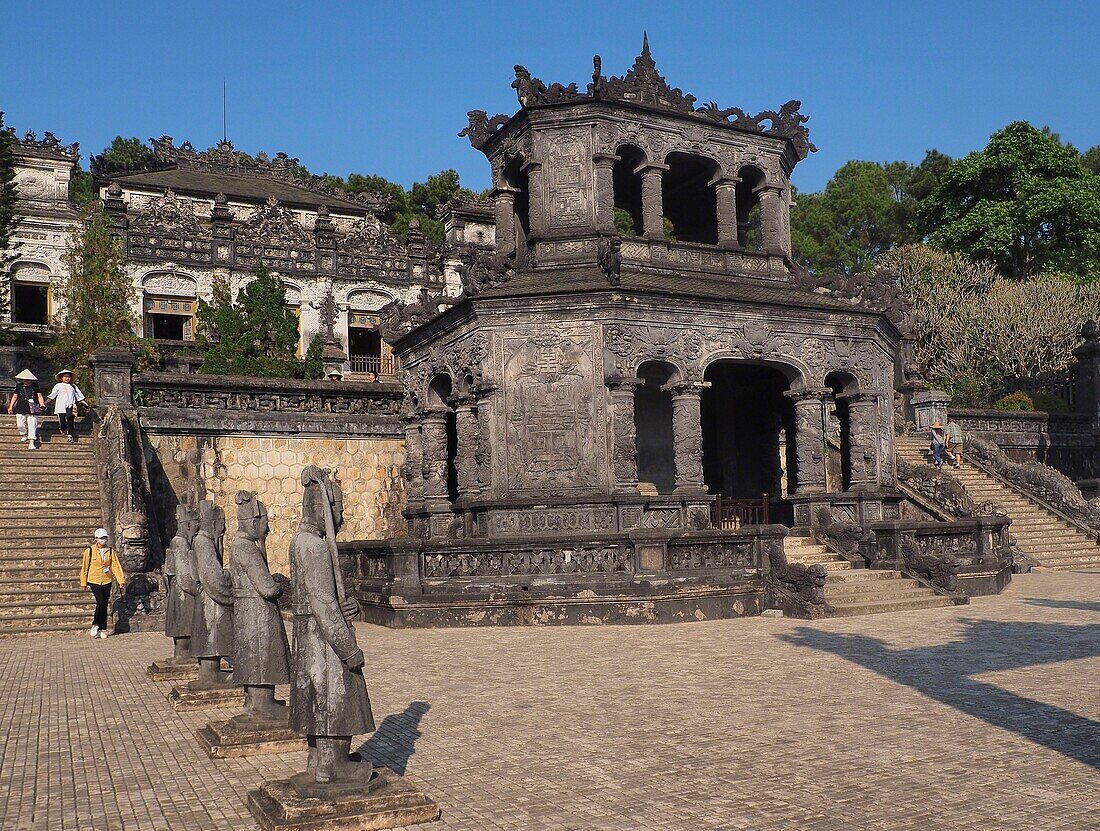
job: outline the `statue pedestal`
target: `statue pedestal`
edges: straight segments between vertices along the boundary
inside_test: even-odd
[[[193,657],[187,658],[180,658],[171,657],[153,662],[147,667],[146,673],[153,681],[189,681],[197,678],[198,670],[197,660]]]
[[[318,784],[307,774],[303,773],[289,779],[266,783],[248,794],[247,803],[250,811],[263,831],[369,831],[402,827],[438,820],[440,809],[427,795],[386,768],[375,767],[376,774],[369,783],[355,781]]]
[[[210,686],[194,687],[195,681],[185,686],[174,686],[166,697],[175,711],[188,711],[208,709],[223,707],[242,707],[244,702],[244,694],[242,686],[235,686],[229,683]]]
[[[227,758],[306,750],[308,745],[304,738],[288,727],[287,718],[251,718],[242,714],[229,720],[212,722],[196,732],[199,742],[211,758]]]

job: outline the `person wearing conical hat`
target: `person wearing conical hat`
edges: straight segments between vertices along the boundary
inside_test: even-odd
[[[935,420],[931,426],[931,435],[930,452],[932,456],[933,464],[938,468],[942,468],[946,449],[946,437],[943,424],[939,420]]]
[[[15,414],[21,440],[27,441],[29,450],[37,449],[38,415],[45,411],[45,401],[39,388],[36,377],[29,369],[25,369],[15,376],[17,382],[8,402],[7,410],[8,414]]]
[[[70,443],[76,442],[75,427],[75,419],[78,401],[84,401],[85,397],[73,381],[73,372],[69,369],[62,369],[54,376],[57,382],[47,397],[54,402],[54,412],[57,417],[61,430],[66,436],[66,440]]]

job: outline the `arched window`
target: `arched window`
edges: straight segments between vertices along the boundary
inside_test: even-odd
[[[9,312],[12,323],[41,326],[50,324],[51,306],[51,272],[46,266],[35,263],[21,262],[12,267],[11,288]]]
[[[672,411],[672,396],[661,388],[676,375],[676,368],[670,364],[659,361],[649,361],[642,364],[636,374],[646,382],[635,390],[635,421],[638,475],[639,482],[652,484],[659,493],[671,493],[675,486],[675,479]]]
[[[764,182],[765,176],[764,172],[755,166],[744,166],[738,173],[740,180],[736,187],[736,210],[738,222],[738,245],[743,249],[755,251],[763,250],[763,239],[760,197],[757,188]]]
[[[525,161],[522,157],[516,157],[507,166],[504,171],[504,179],[507,186],[515,191],[513,198],[514,224],[514,250],[521,253],[525,251],[530,234],[530,206],[529,177],[527,171],[523,169]]]
[[[669,154],[665,161],[668,167],[663,176],[663,211],[665,219],[672,225],[671,234],[675,240],[717,245],[718,240],[718,226],[715,188],[713,182],[718,172],[718,164],[713,160],[694,155],[676,152]]]
[[[829,491],[849,490],[853,483],[851,459],[852,453],[851,417],[848,401],[845,396],[858,391],[858,382],[851,373],[844,371],[832,371],[824,378],[825,386],[832,390],[832,396],[827,401],[826,414],[827,442],[831,451],[828,458],[827,475],[831,481],[827,482]]]
[[[446,471],[447,497],[453,503],[458,499],[458,480],[456,464],[457,450],[457,432],[456,417],[454,409],[450,402],[452,390],[452,383],[450,377],[446,375],[438,375],[430,384],[428,390],[428,402],[430,409],[445,410],[446,432],[446,452],[447,456]]]
[[[640,236],[644,233],[642,203],[642,183],[640,173],[636,172],[639,166],[645,163],[645,156],[642,150],[632,145],[623,145],[615,152],[619,159],[613,166],[613,180],[615,219],[616,229],[619,233]]]

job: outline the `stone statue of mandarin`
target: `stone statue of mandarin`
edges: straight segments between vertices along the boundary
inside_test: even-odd
[[[197,568],[198,583],[193,592],[194,602],[191,649],[199,664],[198,678],[189,684],[189,689],[198,690],[231,684],[231,678],[220,670],[221,657],[232,656],[234,646],[232,585],[223,567],[223,539],[225,532],[224,512],[207,499],[199,504],[199,531],[194,540],[193,547]],[[181,583],[185,592],[189,587]]]
[[[168,582],[165,624],[165,634],[174,640],[172,662],[181,664],[193,661],[191,646],[192,622],[194,606],[194,596],[182,590],[181,581],[192,586],[197,586],[197,572],[192,545],[198,529],[198,518],[188,506],[182,503],[176,508],[176,533],[169,545],[165,555],[164,570]]]
[[[275,701],[275,685],[290,683],[290,652],[286,632],[276,601],[282,593],[282,587],[273,579],[268,566],[265,543],[269,528],[268,510],[252,491],[241,491],[236,494],[238,532],[231,546],[229,572],[232,582],[235,642],[233,682],[244,686],[245,706],[243,715],[245,719],[278,719],[285,725],[287,717],[286,704]]]
[[[301,475],[304,488],[302,523],[289,549],[294,619],[294,665],[290,704],[290,727],[308,738],[310,747],[307,773],[318,783],[353,780],[368,781],[371,775],[371,763],[352,761],[349,755],[352,736],[376,730],[363,674],[364,657],[349,622],[359,614],[358,603],[346,599],[334,538],[343,521],[342,495],[338,483],[317,466],[308,466]]]

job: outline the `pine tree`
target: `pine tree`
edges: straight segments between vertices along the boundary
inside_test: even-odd
[[[324,377],[324,364],[323,357],[324,343],[320,333],[314,335],[310,342],[304,358],[304,377],[307,379],[320,379]]]
[[[10,247],[11,243],[10,239],[18,220],[17,207],[17,194],[15,182],[15,162],[13,148],[15,141],[14,134],[4,127],[3,112],[0,112],[0,275],[3,275],[3,281],[0,285],[0,346],[16,342],[17,336],[8,324],[10,320],[10,309],[11,281],[6,269],[15,256]]]
[[[286,285],[280,277],[272,275],[262,263],[257,267],[255,278],[240,292],[236,302],[232,302],[229,284],[222,279],[215,282],[212,302],[199,301],[199,327],[197,345],[204,358],[200,371],[209,374],[224,374],[266,377],[303,377],[303,364],[297,357],[299,336],[297,315],[285,305]]]
[[[87,205],[71,235],[65,258],[68,274],[59,287],[59,306],[62,310],[55,322],[57,335],[50,348],[51,355],[57,362],[73,368],[83,377],[90,377],[89,358],[96,349],[106,346],[130,346],[148,354],[149,348],[136,334],[137,318],[134,312],[135,290],[122,268],[123,258],[119,241],[110,235],[110,222],[99,200]]]

